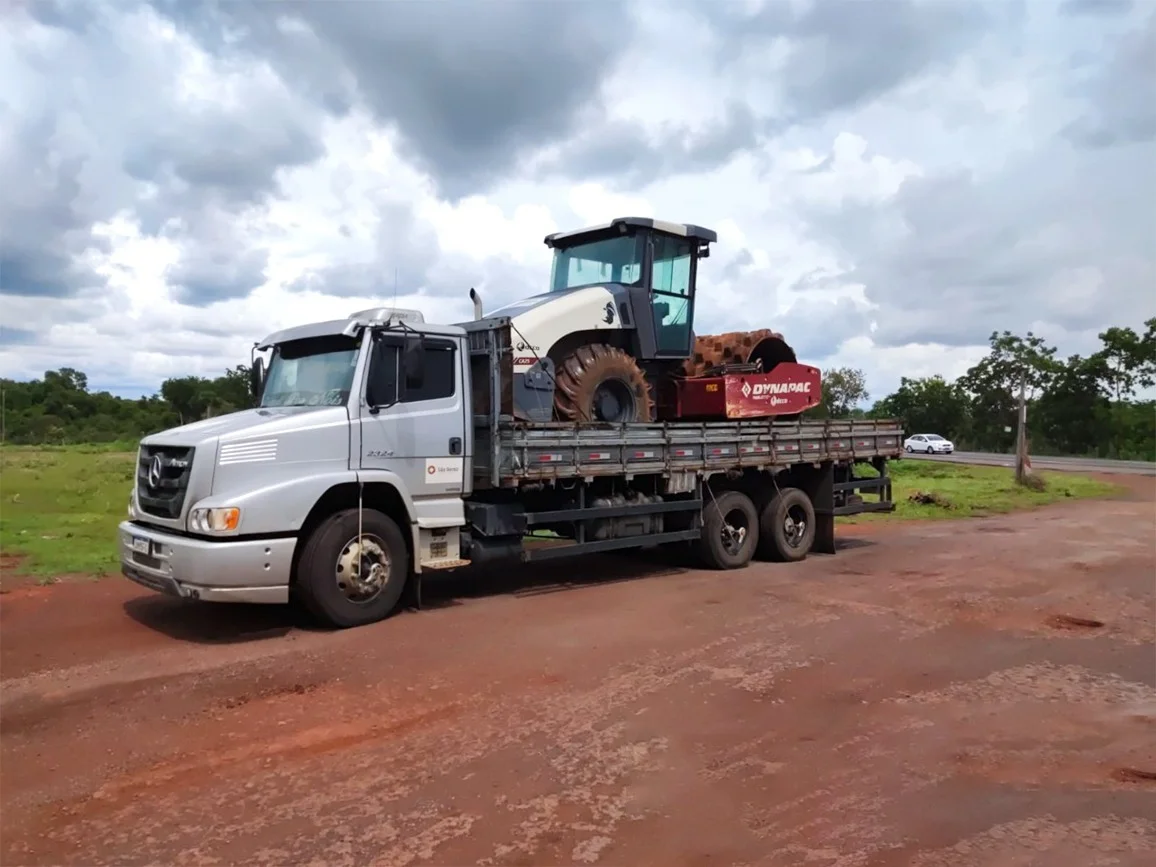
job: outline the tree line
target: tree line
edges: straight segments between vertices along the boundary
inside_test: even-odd
[[[148,434],[171,427],[253,406],[249,383],[249,365],[242,364],[234,367],[217,378],[190,376],[171,378],[164,381],[158,394],[137,399],[122,398],[105,391],[89,391],[87,376],[83,372],[67,367],[45,373],[44,378],[27,381],[0,379],[0,387],[3,391],[3,440],[15,444],[66,444],[135,441]]]
[[[1143,460],[1156,460],[1156,401],[1139,399],[1137,393],[1156,384],[1156,316],[1146,321],[1142,333],[1127,327],[1112,327],[1099,334],[1100,348],[1088,356],[1074,355],[1060,359],[1055,348],[1030,331],[1023,337],[1006,331],[991,333],[989,353],[952,383],[939,376],[915,379],[903,378],[897,391],[875,403],[867,415],[876,418],[901,418],[908,433],[937,433],[953,440],[958,448],[994,452],[1010,452],[1014,446],[1019,392],[1022,386],[1027,406],[1029,449],[1032,453]]]
[[[1156,319],[1146,320],[1142,333],[1126,327],[1111,327],[1099,335],[1100,349],[1086,357],[1073,355],[1063,360],[1043,338],[1029,332],[1024,337],[1005,331],[991,333],[989,352],[955,382],[939,376],[902,379],[898,390],[863,409],[870,396],[862,370],[844,367],[824,371],[822,403],[806,415],[815,418],[899,418],[906,432],[938,433],[953,440],[960,449],[1007,452],[1014,446],[1018,392],[1022,381],[1028,406],[1030,448],[1036,454],[1063,454],[1149,460],[1156,459],[1156,401],[1138,399],[1137,393],[1156,384]],[[85,374],[70,367],[46,372],[43,378],[29,381],[0,380],[4,401],[3,440],[20,444],[55,444],[134,441],[149,433],[251,406],[248,365],[240,364],[216,378],[189,376],[166,379],[156,395],[134,399],[121,398],[104,391],[90,392]]]

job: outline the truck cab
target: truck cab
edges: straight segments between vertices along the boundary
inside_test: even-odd
[[[354,528],[346,539],[321,546],[350,580],[334,584],[352,600],[370,598],[369,573],[389,574],[390,566],[423,567],[460,563],[458,529],[465,523],[463,500],[471,492],[473,432],[469,419],[470,373],[464,331],[457,326],[426,324],[419,312],[379,309],[358,312],[348,319],[313,323],[272,334],[255,347],[269,352],[268,369],[258,360],[257,407],[147,436],[140,444],[136,476],[126,521],[120,526],[122,567],[128,577],[155,590],[198,599],[262,602],[289,602],[291,578],[301,556],[297,539],[337,513],[374,511],[388,515],[398,531],[380,530],[373,543],[359,543]]]

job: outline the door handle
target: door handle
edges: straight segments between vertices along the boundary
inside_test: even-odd
[[[452,437],[449,441],[449,455],[460,455],[462,448],[462,441],[460,437]]]

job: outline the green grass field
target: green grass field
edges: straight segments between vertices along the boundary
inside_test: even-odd
[[[0,553],[24,555],[17,570],[24,574],[47,577],[69,574],[103,575],[118,570],[116,526],[124,518],[133,480],[135,452],[111,451],[101,446],[44,448],[5,446],[0,452]]]
[[[8,446],[0,450],[0,554],[21,556],[17,572],[47,579],[63,575],[103,575],[117,571],[116,525],[123,519],[133,478],[134,451],[114,451],[104,446],[40,448]],[[1041,493],[1015,487],[1010,469],[910,460],[891,465],[896,512],[840,519],[847,522],[913,519],[958,518],[1030,508],[1067,499],[1108,496],[1117,488],[1083,476],[1064,473],[1042,473],[1048,487]],[[912,503],[908,497],[917,492],[928,492],[940,499],[936,505]]]
[[[949,519],[996,514],[1037,507],[1074,498],[1094,498],[1112,495],[1119,490],[1116,486],[1078,474],[1059,472],[1038,472],[1045,484],[1045,490],[1033,491],[1015,484],[1013,471],[1007,468],[956,464],[943,461],[901,460],[889,464],[889,472],[893,479],[892,498],[896,505],[896,512],[867,514],[843,518],[840,522],[891,521],[898,519]],[[912,501],[911,496],[918,493],[932,494],[938,502],[924,503]],[[875,475],[868,466],[857,470],[858,475]]]

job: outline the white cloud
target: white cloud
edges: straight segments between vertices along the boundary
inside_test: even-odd
[[[880,397],[904,375],[959,374],[982,355],[990,330],[1035,328],[1066,352],[1087,351],[1099,329],[1156,314],[1151,288],[1156,271],[1141,179],[1128,173],[1156,160],[1135,103],[1115,113],[1099,98],[1095,122],[1128,121],[1129,145],[1089,150],[1062,137],[1088,103],[1080,84],[1126,73],[1131,43],[1111,40],[1152,27],[1156,16],[1073,22],[1034,6],[1019,20],[998,3],[979,4],[988,21],[935,16],[939,5],[893,1],[875,11],[896,25],[879,33],[923,32],[926,44],[868,44],[820,4],[734,3],[713,7],[636,5],[630,23],[574,18],[561,35],[534,3],[508,10],[511,31],[558,61],[535,76],[508,59],[461,69],[449,30],[416,25],[412,72],[391,60],[389,74],[407,74],[416,98],[357,53],[382,37],[347,9],[328,18],[267,19],[262,5],[229,4],[227,39],[209,14],[195,9],[171,19],[151,9],[85,8],[88,25],[69,27],[44,6],[13,14],[0,43],[0,72],[8,83],[0,113],[12,136],[0,147],[2,324],[0,376],[30,377],[66,364],[84,370],[95,387],[154,389],[170,374],[214,374],[247,358],[251,342],[276,329],[396,299],[434,319],[466,319],[470,285],[481,289],[489,308],[545,287],[550,268],[545,234],[630,214],[693,222],[718,230],[720,242],[702,268],[698,331],[773,327],[819,364],[861,366]],[[796,51],[801,44],[842,54],[827,67]],[[1072,57],[1101,41],[1104,55],[1082,67]],[[478,141],[466,140],[466,117],[478,128]]]
[[[594,225],[606,222],[615,217],[628,215],[643,217],[656,217],[653,206],[642,196],[611,192],[599,183],[584,183],[576,185],[569,190],[567,201],[571,212],[578,217],[580,225]]]
[[[949,381],[958,377],[985,355],[988,348],[985,342],[972,346],[947,346],[940,344],[910,344],[899,347],[876,346],[869,336],[857,336],[844,342],[829,359],[828,365],[832,367],[848,366],[868,371],[873,375],[868,383],[872,401],[882,397],[888,392],[880,391],[878,383],[887,383],[892,389],[902,377],[917,378],[940,375]]]
[[[433,226],[442,250],[478,260],[494,255],[506,255],[523,264],[539,265],[547,258],[542,238],[559,229],[548,208],[535,204],[518,205],[508,217],[501,207],[481,196],[471,196],[455,205],[442,201],[430,201],[419,210],[419,216]]]

